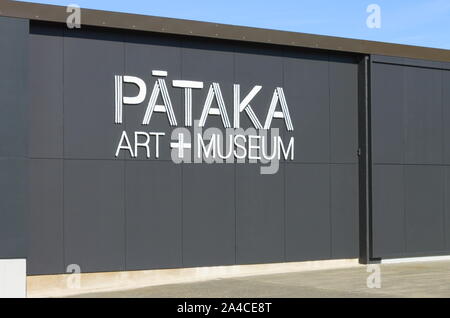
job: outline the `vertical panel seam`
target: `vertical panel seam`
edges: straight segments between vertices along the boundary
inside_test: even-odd
[[[441,175],[441,184],[443,187],[441,192],[442,194],[442,217],[443,237],[443,250],[446,250],[447,246],[446,231],[446,218],[445,214],[446,210],[446,185],[447,187],[446,180],[446,172],[447,168],[440,166],[441,170],[440,177]]]
[[[444,139],[445,139],[444,129],[445,125],[444,114],[444,93],[443,89],[444,85],[444,70],[439,70],[440,74],[441,74],[440,78],[441,88],[441,105],[440,109],[441,121],[441,157],[440,164],[443,165],[445,161],[445,157],[444,153],[445,145]]]
[[[61,59],[62,67],[62,234],[63,256],[63,273],[67,272],[66,271],[66,252],[65,229],[65,110],[65,51],[65,29],[62,29],[61,35],[62,43],[62,61]]]
[[[328,210],[329,216],[329,235],[330,233],[329,242],[329,257],[332,258],[333,256],[333,239],[332,218],[332,194],[331,196],[332,191],[331,182],[332,182],[331,173],[332,151],[331,147],[332,143],[332,131],[331,133],[332,127],[332,113],[331,109],[332,107],[331,103],[332,99],[331,94],[331,62],[330,58],[331,58],[330,54],[327,54],[328,58],[327,57],[328,63],[328,82],[329,116],[329,146],[329,153],[328,176],[328,197],[329,201],[328,205],[329,211]]]
[[[284,258],[286,262],[288,261],[287,248],[287,218],[288,220],[287,213],[287,186],[286,165],[287,164],[283,163],[283,199],[284,207],[283,205],[284,211]]]
[[[125,156],[124,155],[122,160],[123,164],[123,202],[124,224],[124,269],[127,270],[128,268],[127,260],[128,252],[128,248],[127,243],[128,245],[127,226],[127,197],[126,193],[127,189],[127,179],[126,175],[127,167],[127,161]],[[124,38],[123,41],[123,72],[126,73],[126,42]],[[126,120],[125,122],[125,130],[126,128]]]
[[[181,196],[180,205],[181,219],[180,230],[181,234],[180,238],[181,248],[181,266],[184,267],[184,164],[186,163],[181,163],[180,172],[181,176],[180,181],[181,179],[180,186],[180,198]],[[183,77],[183,62],[184,44],[184,40],[180,38],[180,52],[179,50],[180,58],[180,75],[182,79]]]
[[[447,250],[448,243],[447,240],[447,236],[446,223],[447,219],[446,214],[447,206],[446,208],[447,203],[446,196],[448,183],[447,185],[447,167],[442,166],[443,174],[442,172],[443,180],[443,211],[442,209],[443,222],[444,250]],[[443,165],[445,164],[445,130],[444,109],[445,105],[444,96],[444,78],[445,70],[443,69],[439,72],[441,72],[441,112],[442,132],[441,130],[442,136],[441,142],[442,144],[442,152],[441,157],[442,161],[441,161]]]
[[[407,238],[407,204],[406,206],[407,200],[407,194],[406,171],[406,155],[407,133],[407,102],[406,97],[407,93],[406,70],[404,67],[402,71],[403,88],[402,117],[402,122],[403,126],[402,135],[402,179],[403,196],[402,194],[403,206],[403,237],[404,243],[403,241],[404,254],[406,254],[408,249]]]
[[[285,162],[281,162],[283,169],[282,168],[283,176],[282,180],[283,184],[282,188],[283,190],[283,257],[284,261],[287,261],[287,257],[286,238],[286,226],[287,222],[286,207],[286,167]],[[284,50],[282,53],[282,87],[285,87],[285,71],[286,58],[286,53]]]
[[[238,243],[237,240],[237,166],[238,162],[235,162],[234,165],[234,215],[234,228],[235,232],[234,234],[235,240],[234,253],[235,259],[234,263],[237,264]],[[233,44],[233,81],[235,84],[236,80],[236,48]]]
[[[364,138],[366,146],[366,156],[364,165],[366,172],[365,171],[366,176],[365,185],[365,211],[366,243],[365,241],[366,249],[366,258],[370,263],[374,256],[373,219],[373,152],[372,115],[372,102],[373,80],[373,63],[370,54],[366,59],[364,66],[364,91],[366,96],[364,101],[365,105],[365,136]]]

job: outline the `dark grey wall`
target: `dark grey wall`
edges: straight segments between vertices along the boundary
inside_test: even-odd
[[[33,24],[30,37],[30,79],[31,111],[30,134],[31,200],[29,274],[63,273],[68,264],[79,264],[83,272],[127,270],[276,262],[341,258],[356,258],[358,254],[357,119],[357,60],[351,56],[216,41],[94,29],[69,30],[55,25]],[[242,96],[257,84],[265,86],[252,105],[261,121],[265,119],[271,95],[276,86],[284,87],[295,129],[296,147],[295,162],[282,163],[277,175],[262,176],[257,166],[247,164],[225,165],[190,164],[176,165],[170,161],[170,151],[163,151],[160,160],[113,158],[121,130],[142,130],[141,121],[146,107],[126,107],[123,127],[114,124],[114,74],[138,75],[149,83],[152,69],[168,70],[168,79],[201,80],[208,84],[214,80],[221,84],[229,115],[232,121],[232,83],[241,83]],[[171,130],[165,117],[156,114],[147,130],[167,132],[162,145],[167,145]],[[183,93],[168,86],[179,125],[183,123]],[[194,91],[194,119],[199,118],[207,90]],[[222,127],[220,122],[209,117],[206,125]],[[289,136],[282,122],[276,121],[283,135]],[[243,127],[250,124],[243,118]]]
[[[387,257],[416,256],[446,254],[450,251],[450,231],[448,226],[450,218],[449,192],[450,136],[448,124],[450,117],[450,64],[434,62],[378,56],[372,56],[372,103],[373,169],[373,231],[374,257]]]
[[[0,204],[0,258],[26,258],[28,241],[27,236],[27,191],[28,183],[27,156],[28,122],[27,118],[28,88],[27,84],[28,68],[27,62],[29,25],[28,20],[0,17],[0,72],[2,76],[0,83],[0,191],[1,195]]]

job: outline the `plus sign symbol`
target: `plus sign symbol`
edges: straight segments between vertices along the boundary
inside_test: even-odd
[[[175,163],[179,163],[183,162],[188,163],[190,162],[192,145],[190,132],[186,129],[181,128],[177,131],[172,133],[172,141],[170,145],[172,150],[172,159]]]

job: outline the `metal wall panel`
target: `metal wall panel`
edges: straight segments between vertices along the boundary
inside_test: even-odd
[[[63,206],[63,161],[59,159],[34,159],[29,162],[30,177],[29,182],[30,206],[28,218],[29,230],[28,256],[27,271],[30,275],[38,275],[61,273],[65,273],[64,262],[64,238],[63,227],[64,223]]]
[[[82,272],[92,272],[125,270],[125,238],[124,165],[124,161],[88,160],[65,160],[64,165],[64,226],[65,266],[76,264],[80,266]]]
[[[228,44],[223,44],[222,42],[210,41],[189,41],[183,40],[182,45],[181,61],[182,69],[181,74],[183,79],[193,81],[200,81],[204,82],[204,89],[193,89],[192,94],[192,121],[198,120],[201,116],[210,86],[214,82],[219,83],[230,123],[233,124],[233,96],[234,70],[234,47]],[[220,128],[224,127],[221,116],[213,116],[209,115],[206,120],[204,130],[211,127]],[[180,126],[184,126],[184,109],[183,116],[179,119]],[[212,107],[217,108],[218,106],[216,98],[213,99]]]
[[[328,55],[324,55],[293,53],[284,58],[284,85],[287,101],[295,106],[290,108],[291,116],[295,130],[293,134],[295,138],[296,148],[302,150],[296,153],[295,162],[314,163],[328,163],[330,160],[330,121],[329,66]]]
[[[406,223],[406,248],[408,253],[418,253],[422,252],[429,253],[445,250],[445,238],[444,229],[445,225],[444,218],[444,168],[437,166],[414,166],[405,166],[405,201]]]
[[[169,38],[163,38],[156,36],[132,35],[126,37],[125,48],[125,74],[132,76],[136,76],[144,80],[147,86],[147,96],[143,104],[139,105],[124,105],[123,114],[124,125],[120,128],[129,131],[164,132],[165,136],[160,137],[160,143],[167,143],[170,139],[170,133],[173,127],[171,128],[167,115],[160,113],[154,113],[150,121],[149,125],[143,127],[142,123],[153,88],[158,77],[152,76],[152,70],[163,70],[168,72],[168,77],[165,79],[176,118],[178,124],[184,124],[184,93],[183,89],[172,87],[172,80],[177,80],[182,78],[181,73],[181,41]],[[171,160],[170,149],[167,147],[160,147],[160,154],[159,160]],[[137,96],[137,90],[135,85],[126,85],[124,89],[124,96]],[[155,160],[155,142],[152,136],[150,143],[151,160]],[[137,159],[143,160],[147,160],[145,150],[143,149],[139,151]],[[162,96],[158,97],[158,105],[163,105]],[[125,157],[130,160],[130,155],[126,151]]]
[[[27,78],[28,56],[28,45],[29,24],[28,20],[0,17],[0,49],[1,55],[0,64],[0,68],[3,80],[0,81],[0,141],[0,157],[24,157],[27,153],[28,137],[27,124],[28,82]]]
[[[449,167],[447,166],[443,169],[445,169],[445,210],[444,219],[445,217],[446,250],[450,251],[450,230],[446,230],[450,228],[450,174]],[[443,104],[443,119],[444,123],[450,122],[450,71],[444,70],[442,72],[443,86],[442,84]],[[444,158],[443,160],[446,165],[450,164],[450,128],[448,124],[444,124],[443,130],[444,138],[443,136],[444,141],[443,146],[444,144],[443,154]],[[450,63],[443,63],[446,68],[450,70]]]
[[[90,38],[83,37],[83,31],[71,31],[67,31],[64,40],[64,152],[65,158],[80,159],[114,159],[116,145],[119,141],[123,127],[114,124],[114,75],[124,74],[124,46],[120,36],[105,39],[103,34],[89,33]]]
[[[276,87],[283,87],[283,51],[263,46],[262,47],[256,46],[254,47],[248,46],[237,47],[234,60],[234,82],[241,84],[241,99],[256,85],[260,85],[264,88],[256,95],[251,104],[256,116],[264,127],[272,96]],[[281,136],[287,134],[284,120],[280,119],[273,119],[271,128],[278,128]],[[253,127],[250,121],[243,112],[241,115],[241,127]],[[277,111],[281,107],[277,105]],[[295,106],[289,106],[292,108]]]
[[[126,161],[126,181],[125,185],[126,191],[126,260],[127,270],[140,270],[156,268],[182,267],[182,256],[181,199],[182,195],[181,176],[181,165],[175,165],[171,162],[146,162],[140,161],[130,162]]]
[[[404,163],[404,145],[405,141],[404,124],[404,105],[405,101],[404,92],[404,68],[395,65],[385,64],[373,64],[372,73],[372,133],[373,163]]]
[[[380,257],[399,256],[405,253],[406,249],[406,231],[404,197],[404,168],[400,165],[375,165],[373,168],[373,245],[373,253],[375,257]]]
[[[330,199],[330,169],[329,165],[308,164],[286,164],[286,257],[288,261],[300,261],[316,259],[327,259],[331,258],[331,222]]]
[[[2,195],[0,199],[0,258],[25,258],[27,253],[28,234],[27,227],[28,201],[28,163],[26,159],[28,155],[28,85],[27,73],[28,69],[28,44],[29,24],[28,20],[0,17],[0,70],[2,77],[0,84],[0,191]]]
[[[28,249],[28,226],[27,228],[28,204],[27,188],[28,172],[28,163],[26,159],[14,158],[0,158],[0,192],[2,196],[0,203],[1,220],[0,225],[0,258],[26,258]]]
[[[450,164],[450,125],[444,123],[450,122],[450,71],[444,70],[442,73],[442,80],[443,116],[443,123],[444,121],[443,130],[443,138],[444,142],[443,143],[444,147],[443,152],[443,164]]]
[[[285,258],[284,247],[285,220],[284,201],[284,170],[282,166],[280,170],[276,175],[261,175],[260,170],[258,165],[238,164],[236,168],[236,254],[237,264],[275,263],[278,262],[283,262]]]
[[[234,71],[233,66],[234,54],[235,46],[232,45],[226,42],[210,40],[206,41],[197,39],[189,39],[183,38],[182,42],[182,54],[181,58],[182,66],[182,74],[184,79],[191,80],[198,80],[206,83],[215,82],[232,84]]]
[[[440,70],[428,69],[413,67],[405,67],[405,129],[406,133],[405,148],[405,164],[442,164],[442,159],[443,124],[442,119],[442,75]]]
[[[358,67],[354,58],[337,55],[336,57],[330,56],[330,77],[329,81],[330,89],[330,130],[331,136],[330,140],[331,144],[331,162],[336,163],[357,163],[358,133],[358,124],[356,120],[351,120],[351,118],[357,118],[358,110]]]
[[[446,250],[446,238],[449,231],[445,224],[444,197],[448,187],[444,174],[446,167],[442,165],[447,163],[447,147],[446,143],[448,131],[445,124],[449,115],[446,88],[449,84],[448,71],[441,68],[442,64],[426,61],[394,58],[384,59],[377,57],[372,65],[372,116],[373,138],[373,161],[375,165],[373,169],[373,231],[374,257],[397,257],[435,255],[444,254]]]
[[[450,231],[446,230],[450,228],[450,167],[446,166],[445,168],[444,166],[444,216],[445,224],[444,222],[445,236],[445,249],[446,251],[450,251]]]
[[[30,100],[32,100],[32,106],[29,111],[30,124],[29,155],[32,158],[63,158],[63,96],[64,92],[63,85],[63,28],[43,27],[38,34],[30,34],[30,49],[29,62],[33,70],[30,74],[29,78]],[[43,80],[43,74],[45,74],[45,80]]]
[[[355,164],[333,164],[330,171],[331,175],[331,240],[332,258],[340,259],[341,258],[357,258],[359,253],[358,248],[358,241],[359,233],[358,228],[359,224],[358,205],[358,166]]]
[[[182,179],[183,193],[182,231],[183,235],[183,266],[187,267],[235,264],[235,204],[234,181],[234,165],[204,165],[192,164],[183,166],[183,175]]]

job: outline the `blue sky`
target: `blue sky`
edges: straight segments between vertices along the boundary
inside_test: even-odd
[[[83,8],[88,8],[187,19],[266,28],[310,33],[415,45],[450,49],[450,0],[368,0],[277,0],[273,1],[261,0],[158,0],[129,0],[125,1],[103,0],[73,0],[69,1],[53,0],[36,0],[27,2],[36,2],[61,5],[77,4]],[[381,29],[371,29],[367,27],[366,20],[369,14],[365,10],[369,4],[378,4],[381,9]]]

